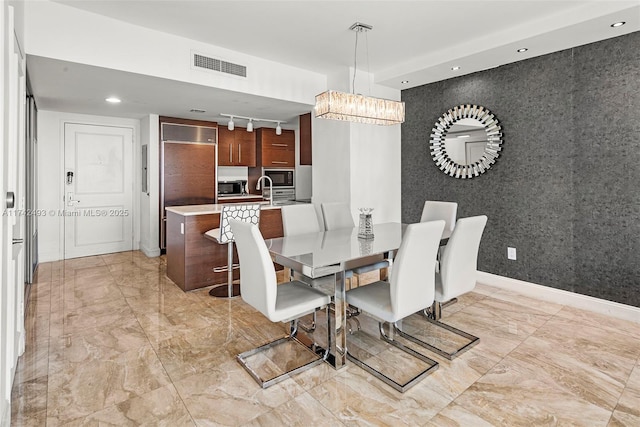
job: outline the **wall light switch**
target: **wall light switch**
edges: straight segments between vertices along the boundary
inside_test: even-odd
[[[507,256],[509,260],[516,260],[517,258],[516,252],[516,248],[512,247],[508,247],[507,250]]]
[[[180,226],[180,232],[183,236],[184,234],[184,223],[181,223]]]

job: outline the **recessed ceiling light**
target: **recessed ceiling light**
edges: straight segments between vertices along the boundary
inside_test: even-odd
[[[457,138],[468,138],[471,136],[469,135],[461,135],[457,136]]]
[[[206,111],[206,110],[194,108],[190,109],[190,112],[197,113],[205,113]]]
[[[619,27],[625,25],[626,22],[625,21],[622,21],[618,22],[611,24],[611,27]]]
[[[455,66],[451,68],[452,71],[456,71],[460,69],[460,66]]]
[[[110,103],[119,103],[122,101],[119,98],[115,97],[109,97],[104,100]]]
[[[402,79],[401,84],[408,84],[409,82],[409,80],[403,80]]]
[[[528,51],[528,48],[519,48],[521,49],[517,49],[518,54],[519,53],[522,53]]]

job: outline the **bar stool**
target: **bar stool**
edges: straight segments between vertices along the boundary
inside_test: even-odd
[[[240,295],[240,285],[234,286],[233,281],[233,268],[239,268],[238,264],[233,265],[233,250],[234,236],[229,221],[231,219],[249,223],[259,225],[260,213],[261,204],[231,204],[223,206],[220,216],[220,227],[215,229],[210,230],[204,233],[205,237],[219,244],[227,244],[227,265],[222,267],[214,267],[213,270],[216,273],[227,271],[227,287],[219,286],[212,288],[209,293],[211,296],[225,298],[234,297]]]

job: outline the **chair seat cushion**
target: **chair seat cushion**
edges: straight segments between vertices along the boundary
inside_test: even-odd
[[[204,233],[205,236],[210,239],[216,241],[214,242],[220,243],[219,239],[220,237],[220,228],[215,228],[217,229],[212,229]]]
[[[390,286],[389,282],[379,281],[347,291],[346,296],[347,303],[352,305],[382,320],[389,322],[395,322],[399,320],[393,316],[390,298]]]
[[[275,322],[277,321],[286,322],[313,312],[317,309],[330,303],[331,297],[317,289],[311,287],[303,282],[297,281],[291,281],[277,286],[277,294],[276,298],[275,311],[270,320]]]

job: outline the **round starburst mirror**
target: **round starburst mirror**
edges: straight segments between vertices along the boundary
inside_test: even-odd
[[[488,170],[499,157],[503,142],[502,129],[496,117],[487,109],[481,106],[467,104],[454,107],[441,116],[435,124],[430,137],[430,152],[435,163],[443,172],[455,178],[468,179],[478,176]]]

